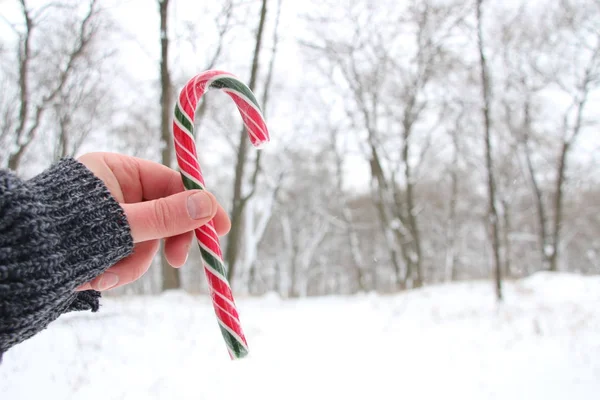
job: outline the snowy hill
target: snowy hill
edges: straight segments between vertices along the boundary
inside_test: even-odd
[[[251,350],[250,358],[235,362],[229,361],[207,298],[174,293],[156,297],[105,299],[99,314],[76,314],[63,317],[44,333],[8,352],[0,369],[0,399],[23,400],[38,398],[68,400],[151,399],[258,399],[262,400],[279,399],[503,399],[518,400],[599,399],[600,386],[600,278],[553,274],[538,274],[527,279],[506,284],[505,305],[496,307],[491,283],[483,282],[444,285],[392,296],[364,295],[359,296],[282,300],[272,295],[254,299],[237,299]]]

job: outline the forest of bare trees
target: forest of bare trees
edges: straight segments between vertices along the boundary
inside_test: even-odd
[[[280,0],[197,2],[193,12],[184,12],[188,0],[159,0],[143,3],[152,10],[155,35],[147,40],[151,56],[138,62],[155,73],[148,83],[121,63],[122,47],[136,30],[118,19],[118,3],[66,0],[47,1],[8,0],[0,4],[0,164],[28,177],[60,158],[92,150],[117,151],[158,161],[175,168],[169,123],[177,90],[196,73],[213,67],[230,71],[247,81],[261,103],[274,140],[268,149],[251,151],[234,105],[218,92],[207,95],[196,113],[199,151],[208,189],[214,192],[230,214],[233,229],[221,242],[234,292],[256,295],[274,291],[286,298],[367,291],[394,292],[452,280],[489,279],[498,298],[502,298],[502,280],[518,278],[542,270],[600,274],[600,2],[596,0],[524,0],[508,5],[492,0],[324,1],[295,2]],[[196,248],[181,271],[171,268],[161,256],[143,279],[114,293],[152,293],[178,288],[198,293],[206,288]]]

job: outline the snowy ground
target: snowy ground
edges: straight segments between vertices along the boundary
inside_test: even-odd
[[[233,362],[229,360],[207,298],[176,293],[150,298],[106,299],[101,313],[64,316],[40,335],[7,353],[0,369],[0,400],[17,400],[38,398],[68,400],[238,399],[458,399],[597,400],[600,396],[600,277],[585,278],[569,275],[538,274],[525,280],[506,284],[506,304],[498,309],[494,303],[491,283],[464,283],[434,287],[395,296],[367,295],[283,301],[272,295],[257,299],[237,299],[251,349],[249,359]]]

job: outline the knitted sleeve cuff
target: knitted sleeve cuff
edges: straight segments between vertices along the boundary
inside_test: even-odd
[[[11,173],[0,174],[0,354],[10,347],[36,334],[67,310],[97,310],[99,293],[91,291],[75,292],[77,287],[93,279],[133,251],[133,242],[123,209],[111,195],[104,183],[82,164],[73,159],[64,159],[30,181],[22,181]]]

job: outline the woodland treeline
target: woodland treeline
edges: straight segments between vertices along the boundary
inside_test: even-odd
[[[151,82],[143,81],[122,63],[123,43],[131,44],[136,25],[126,26],[116,18],[119,4],[100,1],[10,1],[11,13],[0,10],[3,35],[0,39],[0,162],[27,178],[59,158],[93,150],[116,151],[154,160],[176,168],[171,135],[172,108],[179,88],[195,73],[212,68],[226,69],[245,79],[261,103],[274,140],[268,149],[257,151],[250,146],[235,107],[225,95],[208,94],[196,113],[196,130],[207,184],[231,214],[232,230],[221,242],[234,292],[255,295],[273,292],[292,297],[377,291],[392,292],[452,280],[491,279],[500,298],[502,280],[522,277],[543,270],[596,274],[600,272],[600,132],[600,2],[596,0],[539,0],[507,5],[493,0],[321,1],[294,2],[283,0],[196,2],[195,11],[185,13],[185,0],[160,0],[146,3],[156,13],[155,45],[147,61],[157,72]],[[158,293],[180,287],[195,293],[207,288],[196,247],[182,270],[172,269],[160,255],[143,280],[113,293]]]

